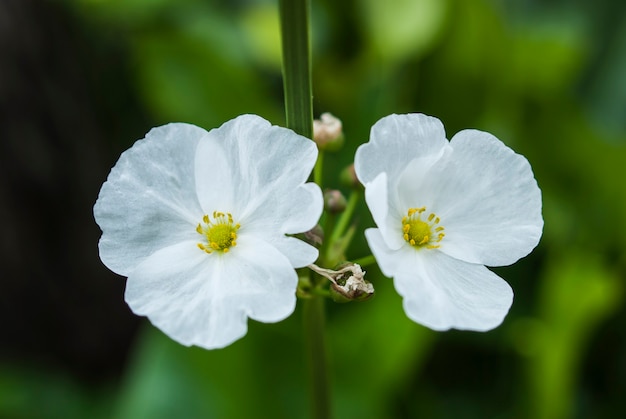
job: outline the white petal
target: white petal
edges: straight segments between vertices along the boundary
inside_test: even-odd
[[[195,190],[193,161],[197,144],[206,131],[193,125],[175,123],[152,129],[143,140],[139,140],[128,150],[122,154],[103,185],[94,208],[94,216],[103,232],[99,245],[101,259],[107,267],[119,274],[127,276],[138,264],[156,250],[193,237],[197,234],[194,229],[200,209]]]
[[[432,199],[433,209],[441,219],[441,225],[445,227],[446,236],[441,243],[441,251],[464,261],[492,266],[508,265],[527,255],[537,244],[541,236],[543,225],[541,213],[541,193],[534,178],[530,165],[524,157],[515,153],[491,134],[475,130],[466,130],[458,133],[451,141],[452,151],[433,167],[428,176],[429,182],[423,182],[422,193]]]
[[[232,198],[221,198],[214,192],[205,193],[199,180],[199,194],[202,207],[208,212],[217,211],[230,212],[243,225],[250,219],[275,214],[275,207],[285,200],[299,186],[305,183],[317,159],[317,149],[314,143],[288,129],[272,125],[262,118],[254,115],[242,115],[211,131],[199,146],[196,172],[198,179],[206,179],[213,186],[214,180],[232,185]],[[219,175],[213,174],[213,166],[220,169]],[[233,208],[217,208],[217,206],[231,206]]]
[[[296,302],[295,292],[297,285],[297,274],[286,256],[268,243],[264,243],[260,238],[254,238],[240,237],[237,245],[231,252],[237,258],[225,258],[224,272],[229,281],[236,280],[227,289],[234,289],[237,295],[232,298],[237,299],[231,303],[240,305],[252,319],[263,322],[277,322],[287,317],[294,311]]]
[[[323,196],[320,187],[314,183],[306,183],[290,193],[288,196],[283,196],[279,197],[282,205],[278,204],[276,206],[281,208],[282,227],[280,231],[286,234],[294,234],[311,230],[318,222],[324,207]]]
[[[436,250],[426,249],[416,250],[407,245],[397,250],[390,250],[384,243],[377,229],[368,229],[366,233],[367,240],[381,270],[386,276],[394,278],[394,284],[398,292],[404,298],[403,305],[409,318],[434,330],[446,330],[452,328],[468,330],[485,331],[497,327],[502,321],[511,306],[513,293],[509,285],[482,265],[470,264],[450,257]]]
[[[383,172],[376,177],[372,182],[366,184],[365,193],[366,202],[376,224],[379,227],[380,233],[388,247],[392,249],[397,249],[406,243],[403,238],[402,233],[401,215],[394,207],[390,206],[388,191],[387,174]]]
[[[185,345],[195,345],[208,349],[225,347],[246,334],[248,317],[265,322],[275,322],[283,319],[293,312],[295,305],[295,290],[297,282],[297,275],[286,258],[272,246],[243,239],[227,254],[216,253],[208,255],[197,248],[195,242],[185,242],[160,250],[146,260],[129,276],[125,295],[127,303],[135,313],[147,316],[153,324],[173,339]]]
[[[284,236],[287,234],[294,234],[311,230],[316,225],[323,209],[323,197],[319,186],[313,183],[308,183],[299,187],[286,196],[268,196],[269,201],[264,204],[274,211],[263,211],[260,207],[240,231],[241,234],[252,234],[262,238],[283,253],[290,261],[293,267],[304,267],[314,262],[318,256],[318,250],[298,239]]]
[[[441,151],[448,143],[445,137],[445,131],[439,119],[421,114],[394,115],[381,118],[372,128],[369,142],[360,146],[357,150],[355,157],[355,170],[358,178],[364,184],[369,183],[382,172],[386,172],[390,179],[396,179],[409,162],[416,158],[427,158],[432,155],[436,156],[440,155]]]
[[[441,149],[441,154],[428,159],[417,158],[408,163],[406,168],[400,173],[393,186],[390,194],[392,201],[399,211],[403,216],[407,214],[408,209],[413,208],[426,207],[429,212],[435,210],[433,198],[438,194],[432,192],[437,190],[437,179],[434,179],[430,172],[434,166],[441,164],[442,161],[446,161],[452,151],[451,146],[447,145]]]
[[[365,230],[366,239],[374,257],[382,273],[388,277],[393,277],[398,272],[403,270],[404,263],[408,263],[408,260],[403,260],[402,256],[403,252],[401,251],[402,247],[394,249],[392,249],[386,244],[382,235],[379,229],[371,228]]]
[[[317,224],[323,209],[323,197],[320,187],[313,183],[308,183],[295,188],[286,194],[267,195],[262,207],[258,207],[248,218],[246,228],[259,235],[276,233],[287,234],[296,234],[310,230]]]
[[[409,318],[434,330],[447,330],[451,328],[463,330],[485,331],[490,330],[500,325],[512,304],[513,292],[506,282],[482,265],[471,264],[458,260],[437,251],[406,249],[414,252],[412,271],[397,272],[394,278],[394,284],[399,294],[403,296],[403,306]]]
[[[231,161],[224,147],[229,145],[217,136],[214,129],[204,136],[198,145],[194,163],[196,188],[198,199],[201,205],[203,214],[211,214],[215,211],[233,213],[236,200],[234,196],[235,191],[234,174],[239,164],[248,164],[248,162]]]
[[[269,242],[288,258],[291,264],[295,268],[301,268],[315,262],[319,255],[318,249],[296,238],[283,236],[272,237]]]

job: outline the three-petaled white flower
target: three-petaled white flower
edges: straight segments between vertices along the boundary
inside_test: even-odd
[[[314,262],[318,254],[316,248],[288,235],[307,231],[315,225],[323,208],[322,193],[314,183],[305,183],[317,158],[317,149],[313,142],[287,129],[271,125],[259,116],[244,115],[208,132],[196,126],[178,123],[155,128],[122,155],[102,187],[94,209],[95,217],[103,232],[99,245],[101,260],[114,272],[127,277],[125,300],[136,314],[147,316],[155,326],[180,343],[208,348],[223,348],[246,334],[248,317],[263,322],[277,322],[294,312],[296,299],[297,275],[294,269]]]
[[[537,244],[542,234],[541,194],[527,160],[514,152],[491,134],[475,130],[463,130],[447,141],[442,123],[438,119],[421,114],[389,115],[377,122],[372,128],[369,142],[359,147],[355,159],[355,170],[360,181],[365,185],[366,201],[378,228],[365,230],[367,240],[383,274],[394,278],[395,288],[402,297],[405,311],[411,319],[435,330],[460,329],[486,331],[499,325],[511,306],[513,294],[508,284],[484,266],[502,266],[512,264],[529,253]]]

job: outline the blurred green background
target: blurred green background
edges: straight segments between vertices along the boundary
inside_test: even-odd
[[[390,280],[373,267],[367,272],[378,293],[372,301],[344,305],[328,304],[328,341],[335,415],[339,418],[614,418],[626,409],[626,311],[623,304],[626,256],[626,3],[620,0],[577,1],[501,0],[312,0],[314,103],[316,116],[328,110],[343,120],[347,143],[342,152],[327,156],[325,187],[340,187],[336,174],[352,161],[356,147],[366,141],[372,124],[389,113],[423,112],[441,118],[450,137],[464,127],[489,131],[530,160],[543,194],[545,230],[537,250],[513,266],[493,269],[511,284],[517,297],[502,327],[487,333],[457,332],[436,333],[407,320]],[[307,418],[309,409],[300,310],[279,324],[250,323],[248,336],[223,350],[207,351],[180,346],[131,313],[123,302],[124,279],[106,270],[96,255],[99,232],[90,212],[100,187],[120,153],[154,126],[173,121],[192,122],[209,130],[242,113],[256,113],[277,124],[284,124],[277,2],[260,0],[3,0],[0,5],[0,212],[2,223],[0,266],[0,418]],[[360,232],[349,257],[358,258],[368,253]],[[364,204],[358,210],[359,229],[373,226]]]

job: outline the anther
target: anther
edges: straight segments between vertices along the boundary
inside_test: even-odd
[[[225,253],[229,252],[230,248],[236,246],[237,231],[240,227],[240,224],[234,224],[234,219],[230,213],[224,213],[217,211],[213,211],[213,221],[206,213],[202,218],[204,225],[200,224],[196,227],[196,231],[204,237],[205,242],[197,244],[199,248],[209,254],[218,251]]]
[[[428,249],[435,249],[440,247],[439,242],[443,239],[445,235],[443,226],[437,226],[441,219],[434,213],[429,213],[425,219],[422,219],[422,213],[426,212],[426,207],[417,207],[415,208],[409,208],[406,216],[402,217],[402,233],[404,240],[412,246],[419,248],[424,246]]]

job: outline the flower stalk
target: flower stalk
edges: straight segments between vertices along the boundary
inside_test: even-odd
[[[310,0],[279,0],[279,6],[283,61],[283,79],[287,127],[308,138],[313,138],[312,86],[311,77],[311,58],[309,19]],[[324,298],[318,295],[314,295],[304,300],[303,310],[305,338],[309,360],[309,369],[311,380],[312,417],[317,419],[330,418],[330,396],[326,355],[325,332]],[[322,157],[320,152],[314,172],[315,181],[321,183],[322,175]],[[313,279],[313,287],[318,282]]]
[[[362,267],[368,266],[376,264],[376,260],[374,256],[373,255],[369,255],[355,260],[353,260],[353,263],[360,265]]]
[[[313,138],[312,86],[311,77],[311,57],[309,21],[310,0],[280,0],[279,4],[283,63],[282,61],[283,80],[287,127],[308,138]]]
[[[325,262],[332,266],[333,266],[340,261],[336,258],[343,254],[349,245],[355,230],[350,230],[349,226],[353,219],[354,212],[362,194],[359,190],[353,190],[347,202],[345,210],[340,215],[327,242],[327,247],[323,248],[324,254]]]

